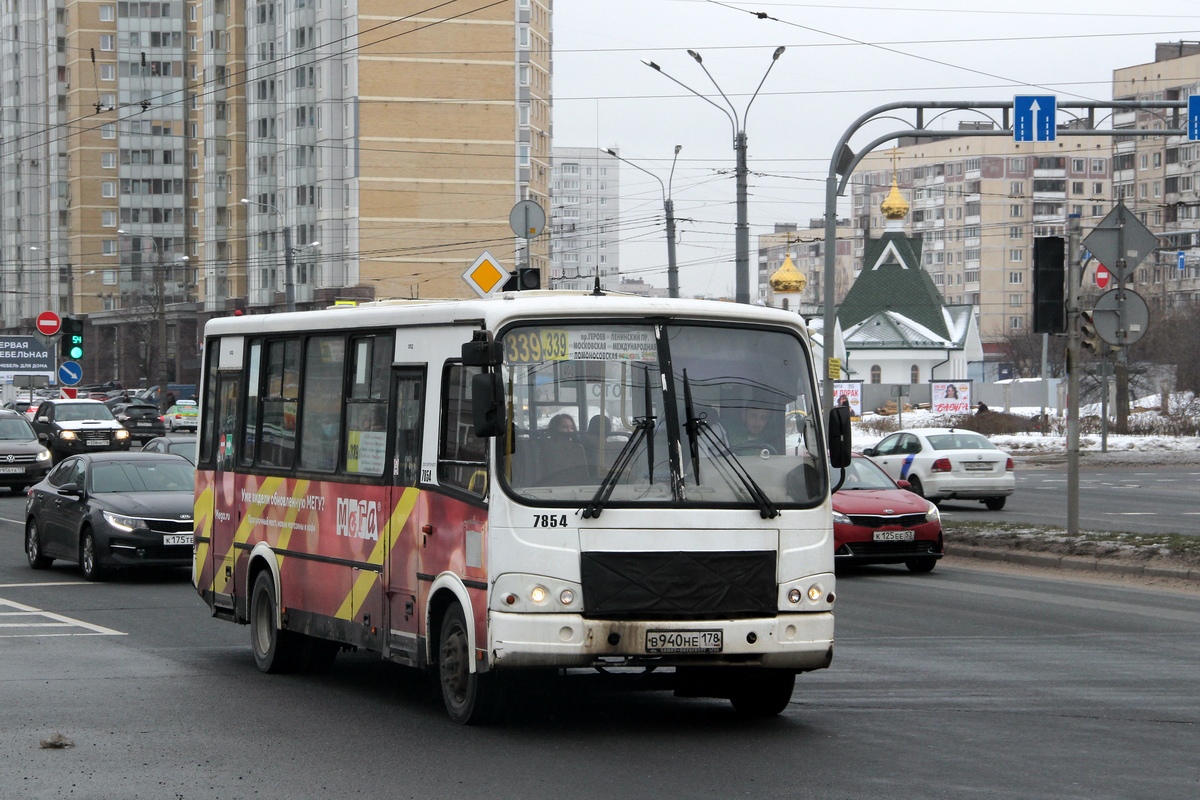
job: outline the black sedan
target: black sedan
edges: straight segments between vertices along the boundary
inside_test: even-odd
[[[36,570],[48,567],[55,558],[77,562],[87,580],[100,580],[109,568],[138,566],[183,567],[191,564],[193,537],[193,466],[180,456],[148,453],[96,452],[66,458],[29,491],[25,517],[25,548],[29,565]]]

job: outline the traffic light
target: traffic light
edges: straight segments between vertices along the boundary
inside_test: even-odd
[[[1033,306],[1033,333],[1061,334],[1066,332],[1065,295],[1065,240],[1061,237],[1039,237],[1034,240]]]
[[[515,273],[509,277],[502,288],[502,291],[512,291],[533,290],[540,289],[540,268],[522,267],[517,269]]]
[[[81,361],[84,356],[84,324],[83,320],[71,317],[63,317],[61,323],[60,355],[64,360]]]
[[[1093,312],[1085,310],[1081,312],[1080,329],[1080,344],[1082,350],[1094,354],[1100,354],[1103,344],[1096,329],[1093,317]]]

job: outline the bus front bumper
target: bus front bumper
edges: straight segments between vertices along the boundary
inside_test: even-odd
[[[832,612],[797,613],[745,619],[662,621],[594,620],[574,614],[509,613],[490,611],[490,667],[499,669],[545,667],[561,668],[603,666],[714,666],[779,668],[804,671],[828,667],[832,659],[834,620]]]

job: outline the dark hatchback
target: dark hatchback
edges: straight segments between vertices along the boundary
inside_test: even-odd
[[[0,410],[0,486],[7,486],[15,492],[21,492],[29,485],[37,482],[44,478],[53,463],[49,450],[40,443],[33,429],[24,414],[16,410]]]
[[[191,565],[194,530],[193,511],[193,466],[180,456],[136,452],[132,453],[102,452],[69,457],[56,466],[44,480],[29,490],[25,518],[25,549],[29,565],[36,570],[48,567],[55,558],[77,563],[88,580],[99,580],[113,567],[183,567]]]
[[[163,418],[156,406],[147,403],[134,402],[126,404],[119,404],[112,406],[112,413],[121,424],[129,431],[131,442],[135,444],[142,444],[165,434],[166,428]]]

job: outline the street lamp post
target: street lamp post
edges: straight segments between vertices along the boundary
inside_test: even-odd
[[[735,231],[736,256],[735,261],[735,302],[746,304],[750,303],[749,290],[749,237],[747,189],[748,180],[746,121],[750,107],[760,90],[775,63],[785,50],[785,46],[775,48],[771,62],[739,118],[736,109],[704,65],[700,54],[692,50],[686,51],[701,67],[729,107],[729,111],[662,70],[660,66],[651,61],[642,61],[648,66],[725,113],[733,128],[736,163],[736,191],[737,221]]]
[[[675,222],[671,189],[673,182],[673,175],[678,155],[683,145],[676,145],[674,149],[674,156],[668,182],[665,186],[659,177],[638,165],[621,157],[612,149],[605,150],[606,153],[654,178],[661,185],[665,217],[668,252],[668,272],[669,298],[679,298],[678,274],[676,258],[676,239]]]
[[[276,213],[280,220],[282,228],[285,262],[285,303],[286,311],[291,312],[296,311],[294,277],[294,255],[291,240],[291,233],[290,228],[283,213],[271,203],[262,202],[257,204],[265,206]],[[247,198],[243,198],[239,201],[243,204],[250,205],[252,201]]]

